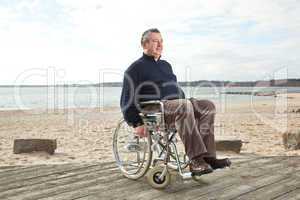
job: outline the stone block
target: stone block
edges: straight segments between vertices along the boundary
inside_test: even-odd
[[[283,142],[285,149],[290,150],[296,150],[300,149],[300,131],[296,132],[285,132],[282,136]]]
[[[15,139],[14,142],[13,152],[16,154],[23,153],[28,153],[36,151],[42,151],[46,152],[50,154],[54,154],[56,147],[57,149],[57,143],[55,138],[55,140],[49,139]]]
[[[240,140],[217,140],[215,141],[216,145],[216,150],[219,151],[232,151],[236,153],[240,153],[240,152],[242,145],[242,141]]]

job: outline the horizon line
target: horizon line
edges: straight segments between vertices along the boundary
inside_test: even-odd
[[[110,85],[111,87],[118,86],[124,82],[115,81],[117,82],[103,82],[99,83],[83,84],[72,83],[62,84],[53,84],[49,85],[45,84],[29,84],[19,85],[7,84],[0,85],[0,87],[54,87],[61,86],[65,87],[70,86],[101,86]],[[187,81],[178,81],[178,84],[185,84],[183,85],[202,82],[212,82],[223,83],[229,84],[227,83],[239,84],[248,83],[248,84],[252,83],[256,83],[275,82],[279,82],[283,83],[283,82],[287,83],[289,81],[296,81],[300,83],[300,78],[291,78],[287,79],[273,79],[265,80],[245,81],[238,81],[218,80],[207,80]]]

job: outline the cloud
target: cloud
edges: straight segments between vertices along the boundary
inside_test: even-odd
[[[300,20],[298,16],[300,9],[299,2],[294,0],[237,1],[233,0],[217,1],[219,0],[205,1],[194,0],[186,1],[162,1],[154,0],[150,2],[138,0],[125,1],[107,0],[62,0],[58,1],[44,0],[23,0],[21,1],[4,1],[0,3],[0,53],[3,57],[0,62],[0,66],[6,66],[7,72],[1,79],[0,84],[12,84],[18,73],[31,68],[46,68],[53,65],[66,71],[66,81],[76,82],[82,80],[99,81],[97,75],[103,68],[122,72],[127,66],[141,55],[141,49],[139,44],[140,34],[149,27],[158,27],[162,32],[165,41],[164,58],[171,62],[179,80],[185,80],[187,76],[194,80],[202,79],[215,80],[253,80],[262,78],[267,74],[271,74],[279,68],[284,66],[289,68],[290,77],[300,77],[297,67],[300,62],[299,58],[300,44],[299,36],[300,32]],[[192,75],[185,74],[190,70]],[[115,82],[121,78],[115,78]]]

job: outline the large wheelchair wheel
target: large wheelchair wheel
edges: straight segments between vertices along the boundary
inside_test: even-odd
[[[118,166],[122,172],[125,177],[132,179],[136,179],[140,178],[144,176],[148,170],[150,166],[152,161],[151,141],[151,136],[148,132],[148,136],[143,138],[139,137],[134,134],[134,130],[132,127],[128,126],[126,122],[122,119],[118,124],[114,132],[113,139],[113,151],[116,162]]]

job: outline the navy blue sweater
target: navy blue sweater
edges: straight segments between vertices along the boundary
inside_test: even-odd
[[[174,99],[185,98],[184,93],[178,85],[176,75],[173,73],[171,65],[166,61],[160,59],[156,61],[153,57],[143,54],[143,56],[130,65],[124,74],[123,86],[121,95],[120,104],[125,121],[130,125],[134,127],[138,126],[143,124],[142,120],[139,115],[138,103],[142,101],[155,100],[169,100]]]

